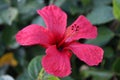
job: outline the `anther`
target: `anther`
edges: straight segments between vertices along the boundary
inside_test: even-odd
[[[73,24],[71,30],[78,31],[79,31],[79,25],[78,27],[75,23],[74,26]]]
[[[74,26],[73,25],[71,29],[74,30]]]

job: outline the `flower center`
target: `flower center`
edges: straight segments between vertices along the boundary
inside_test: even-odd
[[[62,51],[64,47],[62,46],[58,47],[57,47],[59,51]]]
[[[66,32],[64,37],[57,46],[59,49],[60,50],[61,50],[65,47],[63,46],[67,46],[67,44],[68,44],[73,41],[67,41],[69,38],[73,36],[79,31],[80,27],[78,25],[74,24],[72,26],[68,27],[67,31]]]
[[[80,27],[78,25],[74,24],[72,26],[68,27],[68,28],[63,39],[59,42],[56,44],[59,51],[62,51],[63,50],[65,46],[69,45],[72,41],[68,41],[69,38],[73,36],[78,32],[79,32]]]

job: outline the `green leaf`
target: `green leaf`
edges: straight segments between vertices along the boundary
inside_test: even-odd
[[[37,10],[43,7],[44,6],[44,2],[42,0],[39,2],[35,0],[33,0],[29,2],[25,4],[25,3],[21,5],[18,6],[19,12],[22,16],[20,17],[24,20],[34,15],[35,14],[37,14],[36,10]],[[19,3],[18,2],[18,4],[19,4]]]
[[[80,0],[84,6],[88,6],[91,2],[91,0]]]
[[[62,7],[62,9],[70,13],[71,13],[71,12],[73,13],[82,11],[80,9],[79,11],[78,5],[77,7],[76,1],[70,0],[72,1],[66,0],[61,7]],[[76,11],[74,12],[71,11]],[[73,10],[74,8],[75,10]],[[68,5],[68,3],[69,3],[69,4]],[[78,9],[76,9],[76,8],[77,8]]]
[[[3,24],[3,21],[0,17],[0,24]]]
[[[16,80],[32,80],[34,79],[31,79],[29,75],[28,76],[28,71],[25,70],[23,73],[18,76]]]
[[[113,0],[113,11],[115,18],[119,20],[120,22],[120,0]]]
[[[101,6],[99,7],[95,7],[87,16],[87,17],[92,23],[93,24],[103,24],[111,21],[115,19],[114,18],[112,11],[112,7],[108,6]]]
[[[26,4],[25,3],[28,1],[26,0],[18,0],[17,3],[18,6],[22,6]]]
[[[4,76],[0,76],[0,80],[14,80],[13,77],[12,77],[8,75],[2,75]]]
[[[34,24],[37,24],[45,27],[45,24],[43,20],[39,15],[37,18],[36,16],[35,20],[34,18],[32,22]]]
[[[70,77],[64,77],[66,78],[62,78],[61,80],[74,80]]]
[[[112,69],[114,70],[112,71],[116,71],[115,72],[120,74],[120,58],[118,58],[114,61],[113,65]]]
[[[108,78],[104,77],[95,76],[94,75],[93,80],[110,80],[111,78],[112,77]]]
[[[22,47],[21,47],[17,49],[14,55],[15,55],[15,57],[19,63],[19,65],[23,68],[25,68],[28,64],[26,60],[26,53],[24,48]]]
[[[94,78],[97,78],[97,80],[110,80],[110,79],[114,74],[111,72],[102,71],[92,70],[83,70],[85,71],[80,72],[84,75],[82,76],[87,75],[87,77],[92,76]],[[94,79],[94,80],[95,80],[96,79]]]
[[[104,56],[107,58],[112,58],[114,54],[113,48],[111,47],[107,47],[103,48],[104,50]]]
[[[101,46],[107,44],[114,36],[114,34],[109,28],[105,27],[99,27],[98,30],[98,35],[96,39],[91,40],[87,40],[86,43],[93,44]]]
[[[61,6],[66,0],[50,0],[50,4],[51,4],[55,1],[55,3],[54,4],[58,6]]]
[[[71,15],[72,14],[73,15],[83,13],[85,10],[83,8],[79,8],[78,6],[75,6],[73,5],[69,7]]]
[[[112,3],[112,0],[93,0],[94,5],[97,6],[101,6],[106,5]]]
[[[19,47],[19,46],[15,39],[15,35],[17,32],[18,31],[16,27],[12,27],[6,26],[8,27],[5,27],[2,33],[2,40],[5,45],[9,48],[15,49],[15,48]]]
[[[2,11],[10,6],[10,5],[7,1],[3,0],[0,0],[0,11]]]
[[[38,56],[33,59],[32,60],[29,64],[28,67],[28,73],[31,79],[36,80],[38,76],[41,69],[42,69],[41,62],[42,56]]]
[[[9,25],[13,24],[12,23],[16,18],[18,14],[18,10],[15,8],[11,7],[7,9],[6,9],[3,11],[2,11],[0,15],[2,16],[0,16],[4,23],[8,24]]]
[[[49,76],[44,76],[46,77],[42,80],[61,80],[59,78],[51,75],[47,75]]]

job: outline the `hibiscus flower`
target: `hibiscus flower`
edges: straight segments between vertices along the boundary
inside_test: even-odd
[[[49,5],[40,10],[37,10],[37,13],[44,19],[46,26],[47,27],[43,27],[36,24],[32,24],[19,31],[16,35],[16,39],[18,43],[24,46],[35,45],[40,45],[46,48],[46,54],[42,59],[42,65],[46,72],[53,75],[60,77],[64,77],[69,75],[71,73],[71,69],[70,60],[72,53],[76,55],[79,59],[83,61],[90,66],[98,65],[102,60],[103,58],[103,50],[99,47],[94,45],[86,44],[84,44],[77,41],[80,39],[92,39],[96,38],[97,34],[97,28],[91,24],[89,20],[85,17],[82,15],[79,16],[75,22],[68,27],[66,29],[67,20],[67,16],[65,12],[63,11],[58,7],[54,5]]]

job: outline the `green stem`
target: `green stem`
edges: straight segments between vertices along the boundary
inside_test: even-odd
[[[37,80],[43,80],[44,73],[44,69],[42,68],[38,76]]]

